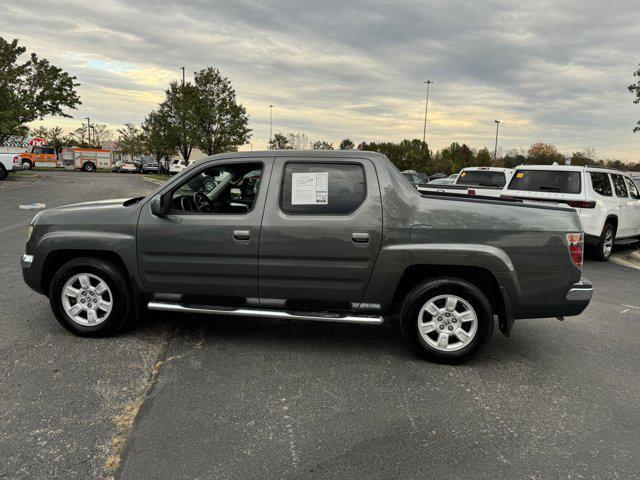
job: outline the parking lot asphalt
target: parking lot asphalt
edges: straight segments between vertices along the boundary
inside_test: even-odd
[[[108,339],[80,339],[61,328],[51,314],[47,299],[30,291],[22,282],[19,264],[29,221],[36,211],[18,210],[18,205],[42,201],[49,207],[75,202],[145,194],[155,187],[134,175],[45,172],[35,181],[0,189],[0,380],[0,478],[211,478],[219,479],[256,478],[531,478],[638,478],[640,467],[640,304],[639,271],[610,263],[586,262],[584,275],[595,283],[594,299],[585,314],[559,322],[554,319],[516,321],[511,339],[496,334],[485,352],[471,363],[454,367],[431,364],[416,359],[404,346],[394,322],[378,327],[154,314],[131,333]]]

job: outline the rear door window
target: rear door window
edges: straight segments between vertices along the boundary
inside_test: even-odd
[[[628,198],[627,186],[626,188],[625,180],[623,176],[619,174],[612,174],[611,176],[613,181],[614,189],[617,197],[624,198]]]
[[[590,172],[590,176],[593,188],[595,192],[602,196],[612,197],[612,189],[608,174],[603,172]]]
[[[581,177],[580,172],[576,171],[544,170],[517,170],[508,187],[509,190],[560,193],[580,194],[581,190]]]
[[[506,182],[505,176],[503,172],[495,171],[463,171],[458,178],[456,184],[463,185],[476,186],[497,187],[501,188],[505,186]]]
[[[280,201],[282,210],[289,214],[331,214],[344,215],[354,212],[363,202],[366,195],[366,187],[364,169],[361,164],[329,163],[306,163],[290,162],[285,165]]]
[[[640,192],[639,192],[637,187],[633,180],[631,178],[625,177],[625,181],[626,181],[629,193],[629,196],[633,199],[640,199]]]

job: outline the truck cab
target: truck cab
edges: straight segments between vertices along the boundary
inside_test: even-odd
[[[35,145],[31,147],[30,152],[24,152],[20,154],[22,166],[24,170],[29,170],[36,167],[56,167],[58,164],[58,157],[55,148],[49,146]]]

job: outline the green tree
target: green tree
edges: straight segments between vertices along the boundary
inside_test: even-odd
[[[276,133],[271,141],[269,142],[268,147],[271,150],[289,150],[294,148],[289,144],[288,137],[281,133]]]
[[[572,153],[571,160],[571,165],[584,166],[595,165],[596,161],[585,152],[577,151]]]
[[[246,144],[251,136],[251,130],[248,126],[249,119],[245,107],[237,102],[236,93],[227,77],[222,76],[218,69],[210,67],[194,73],[194,102],[188,105],[194,109],[193,118],[195,129],[194,136],[196,145],[207,154],[211,155],[227,151],[236,151],[238,146]]]
[[[532,145],[527,152],[527,163],[536,165],[551,164],[555,162],[559,164],[564,164],[565,160],[564,156],[558,152],[557,148],[553,145],[539,142]]]
[[[640,104],[640,63],[638,69],[633,74],[634,77],[638,77],[638,82],[628,86],[629,91],[635,96],[633,103]],[[640,132],[640,120],[639,120],[633,130],[633,132]]]
[[[339,147],[340,150],[350,150],[354,149],[355,145],[354,142],[347,138],[342,140]]]
[[[57,127],[47,128],[43,126],[40,126],[36,128],[31,130],[30,134],[35,137],[40,137],[46,139],[48,145],[54,148],[58,151],[67,145],[66,141],[65,136],[61,127]]]
[[[72,146],[84,148],[88,148],[91,146],[89,142],[87,126],[85,125],[79,127],[72,131],[67,134],[64,139],[65,146]]]
[[[125,123],[122,129],[118,129],[117,147],[120,152],[129,156],[131,160],[134,160],[142,155],[144,151],[144,147],[143,136],[139,128],[134,123]]]
[[[95,123],[91,125],[91,138],[90,145],[94,148],[102,148],[104,142],[111,140],[113,137],[113,132],[108,128],[106,124]]]
[[[358,150],[374,151],[383,154],[388,157],[400,171],[410,169],[427,173],[431,173],[431,159],[429,149],[424,146],[421,140],[417,139],[410,140],[406,139],[398,143],[388,142],[373,142],[369,143],[363,142],[358,146]]]
[[[312,149],[315,150],[333,150],[333,144],[330,143],[325,141],[317,141],[312,144]]]
[[[165,156],[170,156],[175,150],[174,136],[170,124],[164,116],[159,111],[152,111],[147,116],[142,124],[142,139],[145,152],[151,154],[159,164]]]
[[[492,163],[492,156],[488,149],[485,147],[478,151],[478,152],[475,159],[475,166],[490,166]]]
[[[79,83],[75,83],[76,77],[70,75],[59,68],[52,65],[45,59],[39,59],[35,53],[31,53],[30,58],[23,62],[19,58],[26,52],[26,48],[18,45],[19,40],[15,39],[10,43],[0,36],[0,142],[4,141],[11,135],[25,135],[28,131],[27,123],[49,116],[72,117],[64,112],[64,108],[75,109],[81,102],[75,90]]]
[[[432,169],[430,173],[443,173],[448,175],[453,172],[453,164],[450,158],[445,158],[439,150],[433,157],[432,162]]]
[[[165,99],[160,105],[158,109],[159,114],[165,118],[169,125],[170,135],[177,149],[187,164],[188,164],[193,147],[202,139],[201,135],[201,131],[197,123],[197,117],[195,113],[198,99],[196,88],[189,82],[183,85],[175,81],[170,83],[169,87],[165,93]]]
[[[506,154],[502,157],[500,166],[507,168],[513,168],[518,165],[524,164],[526,161],[526,156],[524,150],[520,151],[513,149],[506,152]]]

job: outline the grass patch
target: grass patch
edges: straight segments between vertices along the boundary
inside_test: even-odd
[[[145,174],[144,177],[156,180],[162,181],[166,181],[170,179],[171,177],[166,175],[160,174]]]

